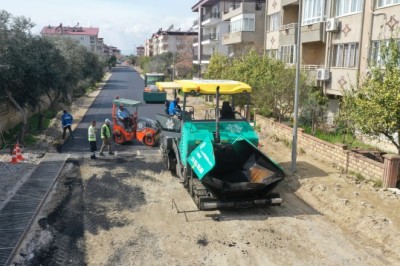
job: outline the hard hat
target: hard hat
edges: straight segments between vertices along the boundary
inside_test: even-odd
[[[110,123],[111,121],[107,118],[106,120],[105,118],[105,123]]]

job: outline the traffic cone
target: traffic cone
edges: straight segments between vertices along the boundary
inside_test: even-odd
[[[22,155],[21,150],[19,146],[19,144],[18,142],[15,146],[17,160],[20,161],[24,160],[24,157]]]
[[[18,162],[18,160],[16,154],[16,150],[15,147],[12,153],[12,161],[11,159],[10,163],[15,164],[19,163]]]

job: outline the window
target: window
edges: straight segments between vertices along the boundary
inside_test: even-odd
[[[296,49],[296,45],[288,45],[284,46],[281,46],[281,61],[288,64],[292,64],[296,63],[296,55],[295,57]]]
[[[229,4],[229,9],[232,10],[236,9],[240,7],[240,3],[238,2],[234,2]]]
[[[242,18],[237,20],[231,21],[230,26],[230,32],[251,31],[254,31],[255,29],[255,19],[253,18]]]
[[[279,57],[279,50],[277,49],[270,49],[265,52],[267,52],[267,56],[274,59],[278,59]]]
[[[381,54],[382,45],[386,46],[386,48],[389,44],[389,40],[383,40],[381,41],[372,41],[371,45],[370,64],[372,66],[380,66],[384,65],[385,62],[384,61]],[[399,50],[400,52],[400,40],[397,40],[398,51]],[[400,66],[400,57],[398,60]]]
[[[278,12],[273,14],[272,14],[268,16],[268,24],[269,22],[268,29],[270,31],[274,31],[279,30],[280,24],[280,13]]]
[[[364,0],[337,0],[336,5],[336,16],[340,16],[358,12],[361,12],[362,5]]]
[[[400,0],[378,0],[377,3],[377,7],[383,7],[391,5],[398,4],[400,3]]]
[[[325,0],[304,0],[303,13],[303,18],[302,25],[312,24],[313,23],[323,21],[324,17],[324,14]]]
[[[333,66],[338,67],[356,67],[358,63],[359,51],[359,44],[357,43],[347,43],[345,44],[340,44],[334,45],[334,55]]]

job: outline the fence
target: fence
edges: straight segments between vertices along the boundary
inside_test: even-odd
[[[298,129],[298,140],[297,147],[308,154],[313,154],[326,161],[334,164],[341,168],[345,172],[352,172],[360,174],[367,179],[378,180],[382,180],[385,187],[392,187],[396,183],[398,172],[398,166],[394,172],[393,165],[398,165],[398,159],[396,155],[385,156],[385,162],[379,162],[372,159],[368,158],[361,154],[354,151],[348,150],[347,146],[343,144],[332,144],[312,136],[305,133],[303,129]],[[257,116],[257,124],[263,133],[264,131],[267,136],[273,136],[291,142],[293,129],[286,125],[278,123],[271,119],[260,116]],[[395,177],[389,177],[393,175]]]

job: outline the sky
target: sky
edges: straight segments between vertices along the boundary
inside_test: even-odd
[[[145,44],[146,39],[150,38],[154,32],[161,28],[166,29],[173,25],[175,30],[180,29],[185,32],[190,29],[194,21],[197,17],[197,13],[191,11],[191,7],[196,4],[198,0],[105,0],[0,0],[0,9],[5,10],[15,16],[24,16],[31,19],[36,26],[32,29],[32,34],[39,34],[43,27],[48,26],[57,26],[61,23],[65,26],[74,26],[78,24],[82,27],[95,27],[99,28],[99,37],[104,38],[104,42],[109,45],[119,48],[124,55],[128,55],[137,53],[135,47]]]

